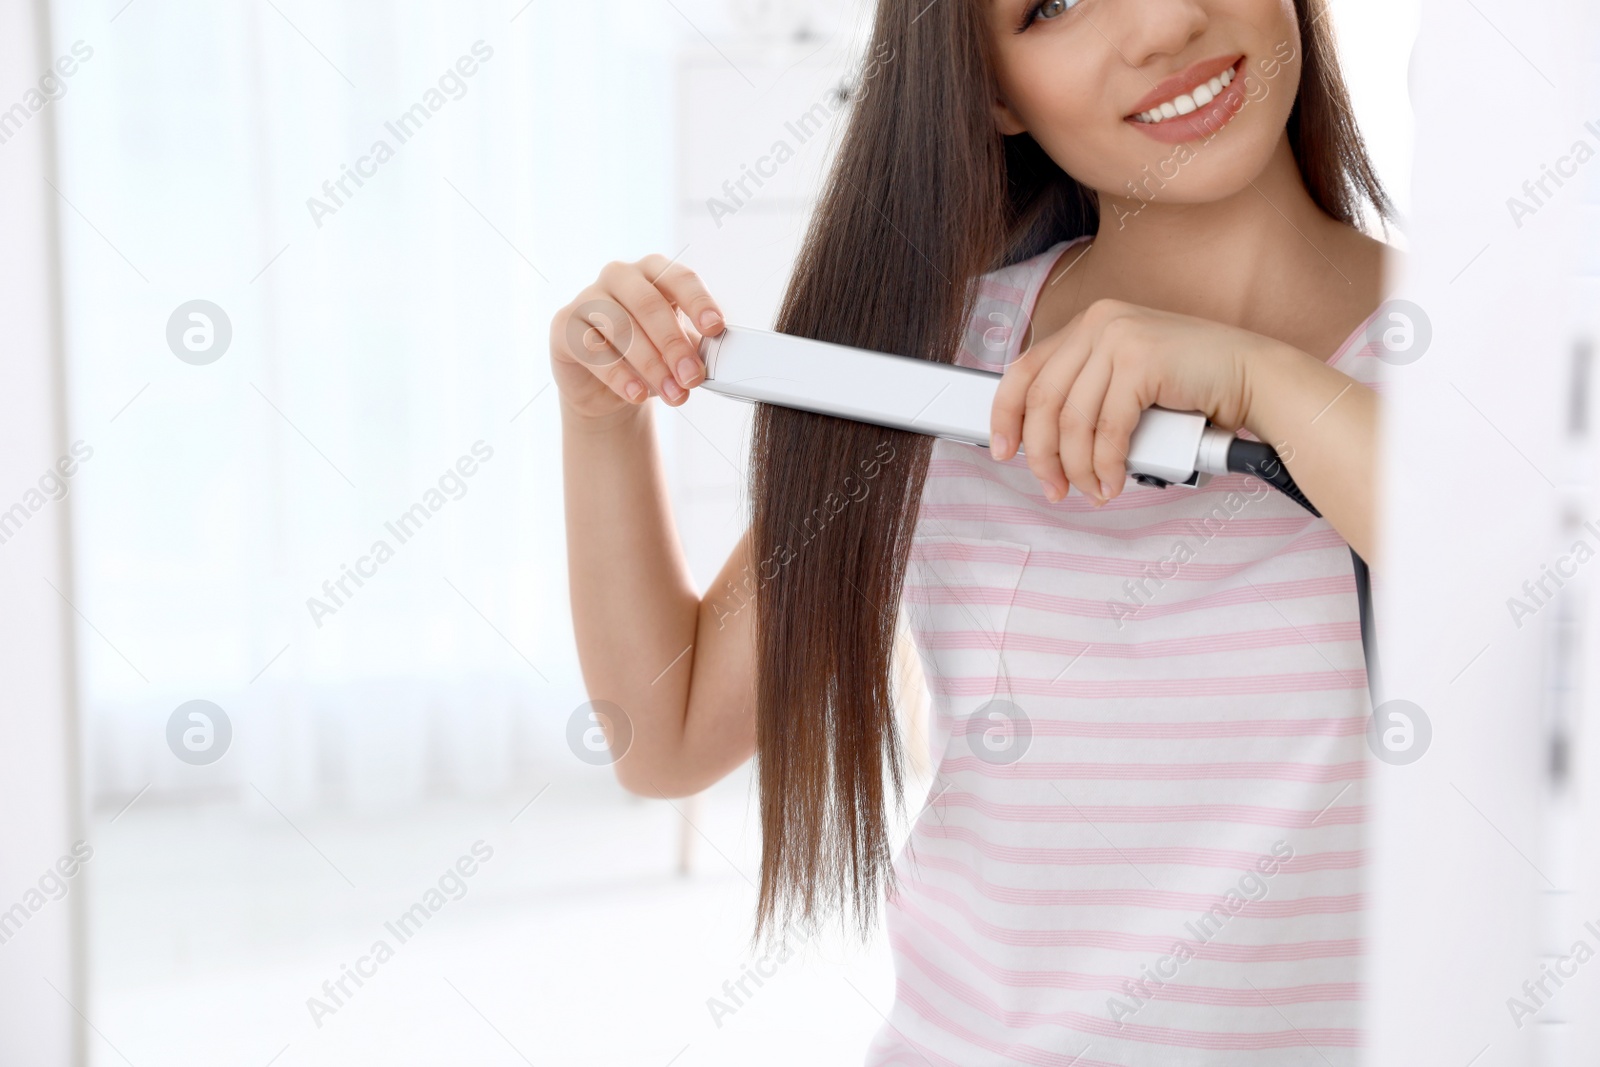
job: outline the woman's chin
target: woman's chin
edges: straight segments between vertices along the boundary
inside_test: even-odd
[[[1220,201],[1249,190],[1271,161],[1278,142],[1270,130],[1245,128],[1229,131],[1237,135],[1210,141],[1183,142],[1170,146],[1136,146],[1139,150],[1126,153],[1124,164],[1090,184],[1102,192],[1135,201],[1193,204]]]

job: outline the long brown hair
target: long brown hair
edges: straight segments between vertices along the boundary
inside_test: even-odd
[[[757,761],[763,845],[755,937],[794,920],[809,926],[825,909],[852,912],[863,935],[874,923],[880,890],[893,884],[885,794],[903,806],[903,766],[890,680],[896,618],[933,439],[929,437],[775,406],[758,405],[751,443],[751,548],[762,569],[757,599]],[[1002,136],[989,109],[994,86],[982,0],[879,0],[863,73],[852,88],[849,117],[777,317],[780,332],[944,363],[953,362],[975,304],[975,276],[1042,252],[1057,241],[1096,232],[1098,196],[1064,172],[1028,134]],[[1354,124],[1321,0],[1296,0],[1304,68],[1286,131],[1311,198],[1331,216],[1358,227],[1362,200],[1373,204],[1383,219],[1393,214]]]

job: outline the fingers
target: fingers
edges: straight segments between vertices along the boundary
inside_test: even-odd
[[[1127,483],[1127,457],[1132,435],[1146,407],[1136,385],[1136,379],[1124,364],[1114,367],[1100,411],[1093,453],[1093,468],[1100,483],[1102,494],[1108,501],[1121,494]]]
[[[1066,496],[1070,486],[1061,456],[1062,440],[1060,428],[1063,410],[1074,373],[1058,358],[1044,366],[1029,385],[1024,400],[1025,407],[1021,430],[1028,467],[1045,487],[1045,497],[1055,503]]]
[[[1117,349],[1119,307],[1098,301],[1056,334],[1023,353],[1005,372],[996,392],[991,419],[991,456],[1001,462],[1013,455],[1020,442],[1030,470],[1045,488],[1046,499],[1057,503],[1075,485],[1098,506],[1119,493],[1125,483],[1127,443],[1144,407],[1133,376],[1116,377],[1117,361],[1108,354]]]
[[[1090,359],[1067,388],[1065,400],[1058,415],[1058,427],[1062,468],[1068,480],[1099,506],[1106,498],[1100,487],[1100,481],[1094,465],[1098,423],[1112,376],[1111,360],[1106,359]]]
[[[995,460],[1004,461],[1014,456],[1023,439],[1023,427],[1028,393],[1038,373],[1046,366],[1063,337],[1077,322],[1076,316],[1066,329],[1039,340],[1023,351],[1009,364],[1002,368],[1002,374],[991,409],[991,455]]]
[[[696,273],[683,263],[668,260],[659,254],[652,254],[639,261],[639,268],[654,286],[655,294],[640,289],[641,301],[648,316],[640,320],[677,384],[685,391],[703,379],[704,369],[697,350],[703,333],[720,333],[724,324],[722,313]],[[670,399],[672,382],[663,382],[666,392]],[[687,317],[692,325],[685,326],[682,317]]]
[[[656,286],[679,308],[685,313],[700,333],[714,335],[722,330],[724,323],[721,312],[696,273],[684,264],[669,261],[657,254],[651,254],[640,261],[640,266],[654,277]]]
[[[705,332],[716,333],[723,329],[723,315],[697,275],[690,268],[652,253],[635,263],[612,261],[603,268],[597,282],[557,318],[566,320],[559,330],[552,324],[553,345],[558,332],[571,359],[584,364],[609,388],[631,402],[642,403],[652,392],[674,407],[687,399],[689,388],[703,379],[704,368],[697,353],[702,334],[688,320],[700,321]]]
[[[580,295],[580,299],[557,313],[551,324],[551,351],[582,365],[613,392],[632,403],[642,403],[650,394],[649,383],[630,364],[623,353],[634,347],[632,341],[633,330],[627,313],[615,300],[595,295],[593,286]]]
[[[633,366],[668,404],[677,405],[687,398],[687,386],[677,377],[673,366],[686,358],[698,362],[694,351],[671,304],[637,264],[610,264],[602,273],[602,281],[624,307],[631,320],[631,347],[619,349]]]

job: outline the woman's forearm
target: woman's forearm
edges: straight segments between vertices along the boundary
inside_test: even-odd
[[[1276,449],[1298,487],[1365,562],[1376,570],[1378,478],[1379,397],[1373,390],[1293,346],[1274,342],[1264,347],[1250,363],[1245,427],[1258,438]]]
[[[570,411],[562,401],[562,434],[568,575],[576,646],[589,698],[613,702],[626,713],[633,733],[628,758],[616,767],[626,785],[632,772],[653,775],[663,762],[672,760],[681,745],[693,655],[683,654],[695,640],[701,602],[678,542],[652,424],[651,405],[629,406],[599,420]]]

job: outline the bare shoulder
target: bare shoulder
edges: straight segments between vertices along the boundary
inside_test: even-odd
[[[1382,289],[1384,294],[1391,292],[1396,286],[1408,260],[1407,250],[1400,246],[1363,235],[1364,239],[1376,247],[1375,253],[1379,260],[1379,271],[1382,281]]]
[[[1359,293],[1358,302],[1366,304],[1369,310],[1377,307],[1397,279],[1405,263],[1405,249],[1352,227],[1344,227],[1348,255],[1354,268],[1352,278]]]
[[[1383,301],[1401,267],[1401,250],[1354,227],[1341,224],[1334,231],[1334,237],[1327,254],[1345,283],[1320,288],[1320,309],[1311,313],[1304,329],[1311,344],[1306,350],[1318,353],[1336,351],[1341,343],[1373,313]],[[1309,303],[1308,307],[1317,307],[1317,303]]]
[[[1047,275],[1032,307],[1024,317],[1026,324],[1022,347],[1023,351],[1038,338],[1047,337],[1064,327],[1092,301],[1094,289],[1085,294],[1084,281],[1090,272],[1082,261],[1086,260],[1095,242],[1089,241],[1079,247],[1066,250]]]
[[[1382,291],[1383,276],[1387,259],[1395,250],[1393,246],[1355,227],[1340,223],[1332,231],[1336,238],[1336,257],[1356,292],[1355,299],[1361,301],[1377,297]]]

